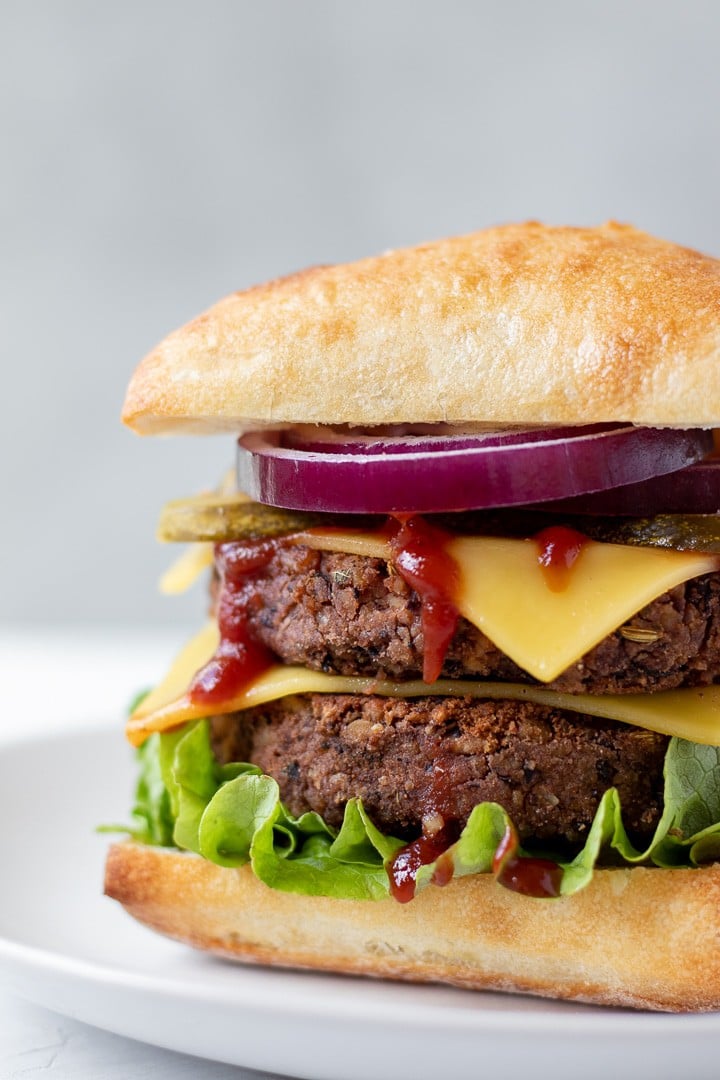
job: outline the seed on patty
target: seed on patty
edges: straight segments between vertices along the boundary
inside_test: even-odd
[[[242,713],[213,718],[211,725],[214,748],[221,761],[250,760],[278,781],[283,800],[295,815],[313,809],[334,827],[341,823],[346,802],[360,796],[373,822],[385,832],[409,839],[440,819],[464,824],[475,805],[484,801],[496,801],[510,813],[522,839],[582,844],[603,792],[613,785],[620,793],[626,828],[639,843],[651,835],[661,813],[666,737],[637,728],[527,703],[450,698],[390,699],[377,696],[315,694],[283,699]]]

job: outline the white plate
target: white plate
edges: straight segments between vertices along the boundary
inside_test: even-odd
[[[133,922],[117,904],[102,897],[102,863],[107,840],[93,833],[96,823],[126,819],[134,771],[119,730],[103,729],[0,746],[0,863],[3,887],[0,896],[0,975],[11,990],[42,1005],[119,1034],[218,1061],[318,1080],[366,1080],[371,1077],[411,1080],[448,1075],[460,1080],[479,1077],[585,1078],[716,1078],[720,1053],[720,1015],[682,1017],[597,1009],[514,997],[237,966],[197,954],[153,934]]]

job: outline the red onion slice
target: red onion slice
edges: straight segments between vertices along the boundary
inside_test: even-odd
[[[438,513],[545,502],[629,484],[684,468],[712,450],[712,433],[699,430],[678,430],[602,424],[584,427],[454,436],[403,436],[409,445],[390,453],[383,449],[383,438],[359,451],[350,436],[351,450],[313,451],[286,445],[288,432],[260,432],[245,434],[239,441],[237,470],[240,489],[259,502],[289,509],[346,513]]]
[[[629,516],[652,516],[659,513],[711,514],[720,512],[720,457],[714,457],[670,474],[654,477],[642,482],[564,500],[557,504],[557,508],[579,514]]]

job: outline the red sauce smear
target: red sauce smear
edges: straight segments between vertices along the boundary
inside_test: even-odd
[[[431,879],[432,883],[438,886],[445,886],[450,882],[454,874],[454,863],[451,853],[446,851],[438,857],[435,869]]]
[[[445,828],[432,836],[423,835],[399,850],[387,867],[391,895],[397,902],[406,903],[415,897],[417,873],[421,867],[437,861],[437,865],[431,881],[437,885],[445,885],[451,880],[454,870],[452,859],[447,850],[457,837],[449,830]]]
[[[515,829],[509,825],[494,855],[492,869],[499,884],[521,894],[537,898],[559,897],[563,873],[562,867],[550,860],[522,856],[518,856],[519,841]]]
[[[423,666],[423,681],[430,684],[440,677],[447,650],[456,630],[459,613],[455,600],[460,584],[459,567],[446,548],[453,535],[428,523],[421,516],[398,517],[390,523],[389,541],[395,568],[406,583],[418,593],[422,601],[421,619],[424,641]]]
[[[252,639],[248,627],[248,614],[259,601],[254,586],[258,573],[267,566],[280,544],[280,540],[259,540],[218,544],[215,548],[215,561],[220,577],[218,608],[219,645],[213,658],[195,675],[189,690],[189,697],[192,703],[218,705],[228,702],[275,662],[273,655],[267,648]]]
[[[583,548],[589,543],[589,538],[576,530],[565,526],[550,526],[535,535],[534,539],[539,548],[538,561],[543,571],[547,586],[551,591],[558,592],[564,591],[568,586],[571,573]]]
[[[460,834],[460,824],[450,816],[454,794],[452,780],[452,759],[441,755],[435,760],[424,791],[420,791],[423,823],[423,831],[420,837],[399,850],[392,861],[387,865],[391,895],[402,904],[411,900],[415,896],[417,871],[423,866],[436,862],[431,882],[441,886],[448,884],[454,873],[454,865],[452,855],[448,850]]]

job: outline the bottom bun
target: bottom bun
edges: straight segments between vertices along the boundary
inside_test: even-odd
[[[350,901],[290,894],[272,890],[256,879],[248,866],[225,870],[195,855],[127,842],[110,847],[104,890],[144,925],[199,949],[239,961],[532,994],[600,1004],[672,1011],[720,1009],[720,865],[697,870],[613,869],[597,871],[589,887],[574,896],[555,900],[534,900],[501,888],[489,874],[462,878],[443,888],[428,887],[406,906],[393,901]]]

